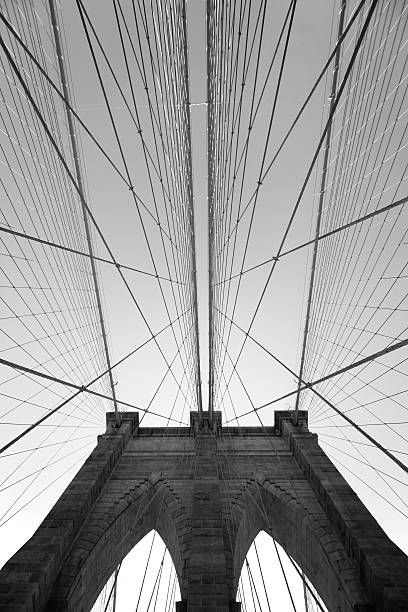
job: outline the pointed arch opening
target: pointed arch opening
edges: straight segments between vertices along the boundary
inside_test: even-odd
[[[271,537],[264,563],[267,567],[276,551],[284,551],[280,558],[289,560],[292,568],[296,567],[302,587],[302,571],[306,578],[307,584],[306,588],[314,602],[313,592],[320,603],[315,606],[321,612],[332,609],[350,612],[355,604],[366,599],[359,580],[356,568],[348,558],[339,534],[328,522],[322,509],[316,506],[313,513],[308,512],[308,508],[297,497],[293,497],[292,487],[286,488],[282,482],[278,487],[268,480],[261,485],[252,483],[247,486],[247,505],[238,522],[234,555],[235,592],[238,596],[238,578],[246,564],[245,560],[259,534],[264,533]],[[350,586],[350,581],[345,580],[346,576],[353,578],[352,586],[357,586],[354,592]],[[321,529],[324,528],[325,538],[321,537]],[[288,609],[293,611],[295,607],[291,604]],[[341,570],[347,566],[347,574]],[[268,607],[259,608],[259,604],[257,609],[268,610]],[[300,610],[306,609],[304,603]]]
[[[175,611],[175,603],[181,599],[177,572],[170,552],[162,538],[156,530],[151,530],[130,551],[106,583],[93,607],[91,612],[152,612],[157,611],[166,612]]]
[[[237,601],[241,602],[242,609],[246,612],[271,611],[278,608],[281,612],[327,612],[327,609],[306,576],[294,561],[279,544],[268,534],[262,529],[252,542],[243,563],[237,589]]]

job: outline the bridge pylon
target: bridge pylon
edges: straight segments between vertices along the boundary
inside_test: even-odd
[[[241,568],[253,540],[262,529],[273,536],[304,572],[330,612],[401,612],[408,609],[408,558],[387,536],[319,446],[317,436],[308,430],[307,413],[300,411],[297,425],[293,424],[291,411],[276,411],[274,427],[223,427],[219,413],[190,413],[190,427],[150,428],[139,426],[138,412],[124,412],[118,427],[113,413],[108,413],[106,433],[98,437],[97,445],[51,511],[29,541],[9,560],[0,573],[0,608],[4,612],[89,612],[106,582],[130,550],[152,529],[157,530],[169,550],[177,573],[182,600],[175,605],[178,612],[229,612],[241,610],[236,597]]]

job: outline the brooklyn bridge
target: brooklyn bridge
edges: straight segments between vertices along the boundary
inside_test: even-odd
[[[0,0],[0,562],[0,612],[273,612],[408,612],[408,311],[407,286],[408,4],[401,0],[67,0]]]

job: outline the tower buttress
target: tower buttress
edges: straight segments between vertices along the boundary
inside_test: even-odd
[[[174,562],[182,599],[176,606],[177,612],[239,612],[241,603],[235,601],[237,588],[244,559],[255,537],[262,530],[274,537],[304,572],[317,591],[330,612],[403,612],[408,600],[408,558],[390,540],[319,446],[317,436],[308,430],[306,412],[299,412],[298,425],[292,424],[292,412],[276,411],[274,427],[222,427],[220,413],[215,412],[210,422],[208,413],[191,413],[189,428],[139,428],[138,413],[122,413],[121,425],[117,428],[114,413],[107,415],[107,428],[89,457],[33,536],[9,561],[0,572],[0,609],[4,612],[89,612],[106,582],[126,555],[146,534],[155,528],[165,543]]]

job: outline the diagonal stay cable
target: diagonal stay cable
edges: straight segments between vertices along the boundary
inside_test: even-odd
[[[374,466],[370,463],[361,459],[350,453],[347,453],[345,450],[341,449],[337,446],[333,445],[328,442],[323,443],[340,452],[344,455],[351,458],[356,461],[366,466],[373,468],[377,472],[384,475],[397,482],[404,486],[408,486],[408,483],[403,481],[404,480],[399,479],[392,475]],[[362,455],[364,458],[365,460],[365,455]],[[404,505],[407,505],[404,501]]]
[[[285,66],[294,19],[297,4],[296,0],[291,3],[291,12],[280,66],[270,118],[262,155],[261,165],[258,173],[257,190],[254,200],[250,217],[249,226],[247,231],[241,265],[241,271],[243,270],[248,251],[249,243],[258,201],[259,190],[262,184],[261,179],[265,162],[268,146],[273,125]],[[241,278],[240,276],[234,299],[233,313],[232,317],[234,317],[241,286]],[[228,346],[230,336],[229,332],[226,344]],[[241,181],[243,187],[244,174]],[[279,39],[278,44],[281,43]],[[276,52],[278,47],[277,45]],[[252,117],[252,108],[251,115]],[[242,188],[241,193],[242,196]]]
[[[235,152],[234,175],[236,175],[239,170],[244,158],[245,152],[249,144],[249,141],[253,126],[256,120],[259,109],[270,77],[276,56],[276,53],[274,53],[268,68],[268,71],[263,84],[262,89],[257,102],[250,126],[251,127],[245,141],[237,164],[238,152],[238,138],[236,143]],[[283,35],[292,7],[292,1],[289,5],[287,13],[278,38],[277,47],[280,45],[280,41]],[[229,200],[234,188],[235,179],[234,177],[227,195],[227,201]],[[235,122],[233,125],[233,129],[235,129]],[[227,153],[230,154],[230,149]]]
[[[147,413],[150,412],[150,408],[152,404],[157,396],[169,373],[172,365],[180,354],[182,348],[193,328],[193,323],[186,333],[180,345],[174,355],[161,379],[152,396],[143,415],[141,421]],[[183,379],[186,373],[187,364],[184,368],[184,372]]]
[[[144,314],[114,256],[96,220],[84,198],[83,194],[76,181],[66,161],[42,115],[27,86],[1,35],[0,36],[0,45],[21,85],[49,139],[80,198],[82,204],[93,223],[102,241],[117,269],[140,315],[153,339],[167,366],[168,366],[168,361],[153,332]],[[176,383],[179,384],[175,376],[173,371],[170,371]]]
[[[334,115],[331,112],[336,94],[337,85],[340,67],[341,51],[341,47],[339,46],[335,57],[331,84],[329,113],[332,117],[326,133],[323,160],[323,166],[320,183],[320,189],[318,205],[317,209],[314,240],[309,283],[308,295],[306,303],[306,310],[299,370],[299,387],[305,367],[307,344],[312,315],[311,316],[313,294],[315,285],[316,267],[318,252],[320,231],[322,220],[322,213],[327,184],[328,167],[332,136],[333,122]],[[343,30],[346,8],[346,0],[342,0],[339,16],[338,27],[337,40],[340,38]],[[294,420],[294,424],[297,424],[299,407],[300,393],[296,396]]]
[[[209,302],[210,364],[210,392],[209,406],[213,406],[213,391],[215,382],[211,373],[215,362],[213,354],[216,354],[216,342],[212,336],[213,325],[211,304],[215,297],[212,280],[214,274],[217,278],[221,272],[217,272],[217,264],[214,254],[215,250],[227,228],[226,224],[228,215],[224,215],[227,210],[228,198],[222,212],[218,216],[218,223],[216,223],[217,210],[221,205],[219,192],[221,187],[216,185],[225,177],[217,178],[217,169],[220,164],[219,157],[221,152],[218,143],[223,141],[223,137],[220,133],[220,124],[222,123],[221,110],[223,96],[219,90],[222,79],[222,72],[218,80],[216,90],[214,94],[214,82],[211,88],[210,80],[214,81],[217,77],[217,69],[213,67],[211,61],[207,58],[208,71],[207,84],[209,104],[208,111],[209,137],[208,145],[209,177],[209,197],[208,201],[209,211],[209,286],[210,298]],[[251,55],[255,47],[255,42],[258,25],[261,24],[255,64],[255,72],[249,124],[248,128],[250,132],[252,112],[254,104],[263,37],[266,11],[266,3],[261,2],[259,8],[249,53],[247,59],[250,11],[248,11],[248,19],[244,52],[242,81],[238,116],[240,126],[241,116],[241,106],[246,78],[249,68]],[[215,42],[211,36],[211,26],[208,31],[209,48],[215,48]],[[244,175],[242,175],[238,209],[239,214],[242,195]],[[223,45],[215,58],[220,61],[223,54]],[[224,232],[221,228],[217,233],[217,226],[221,223],[224,216]],[[233,201],[231,200],[229,226],[231,226]],[[213,107],[220,106],[218,113],[214,116]],[[235,252],[236,240],[235,235],[232,258]],[[228,251],[224,261],[227,265]],[[234,175],[236,179],[235,165],[234,161]],[[221,99],[217,103],[217,94]],[[227,302],[229,298],[229,289],[228,287]],[[208,19],[207,28],[210,26]]]
[[[92,434],[87,434],[89,435],[81,436],[76,438],[72,438],[67,440],[61,440],[58,442],[42,445],[17,451],[3,455],[0,459],[3,459],[10,456],[18,455],[34,451],[42,450],[43,448],[47,448],[55,446],[63,445],[77,441],[93,437],[95,436]]]
[[[109,396],[92,390],[87,388],[97,380],[95,379],[86,385],[80,386],[70,382],[38,372],[25,366],[6,360],[0,358],[0,363],[15,369],[32,374],[46,379],[78,390],[73,395],[65,400],[55,408],[43,417],[31,425],[15,438],[0,449],[0,454],[5,450],[6,450],[31,431],[41,424],[60,409],[71,401],[76,397],[83,392],[105,399],[113,401],[113,398]],[[132,408],[139,411],[146,412],[146,410],[133,404],[119,400],[116,400],[118,404]],[[149,411],[149,413],[162,418],[167,419],[170,417]],[[176,419],[170,419],[178,423],[180,422]],[[106,375],[105,371],[102,375]]]
[[[97,67],[96,56],[93,50],[83,16],[84,15],[90,27],[94,37],[103,56],[117,87],[139,135],[142,137],[143,150],[145,154],[147,153],[162,185],[163,183],[161,175],[158,171],[153,162],[152,157],[147,148],[146,143],[142,136],[142,130],[139,121],[135,119],[111,64],[92,22],[82,2],[78,0],[77,5],[81,15],[81,19],[95,65]],[[136,200],[141,203],[143,202],[138,195],[134,193],[133,185],[131,179],[127,164],[121,144],[119,144],[119,136],[115,124],[104,86],[103,87],[99,68],[96,68],[98,76],[100,80],[104,98],[118,144],[121,156],[126,170],[128,188],[134,195]],[[158,218],[153,216],[160,230],[177,249],[178,247],[173,242],[170,235],[164,230]],[[169,200],[169,194],[165,195]]]
[[[318,384],[372,361],[379,357],[390,353],[403,347],[408,345],[408,338],[387,347],[381,350],[327,375],[311,382],[306,382],[299,377],[299,375],[277,357],[247,332],[246,332],[232,320],[233,325],[237,328],[267,353],[301,383],[299,391],[309,389],[359,432],[393,461],[404,471],[408,473],[408,467],[398,459],[360,426],[342,412],[331,402],[314,388]],[[289,397],[296,395],[299,390],[294,390],[270,401],[250,411],[238,416],[242,417],[253,412],[257,412],[266,407]],[[232,375],[236,370],[236,362],[235,364]],[[225,317],[225,313],[220,313]]]
[[[376,210],[343,225],[322,234],[318,238],[319,241],[359,224],[380,214],[385,213],[395,208],[402,206],[408,202],[408,196],[377,209]],[[242,271],[242,273],[236,274],[218,283],[219,284],[225,283],[236,278],[242,274],[243,275],[260,267],[273,262],[276,258],[272,257]],[[280,254],[279,259],[281,259],[286,256],[313,244],[314,245],[315,239],[310,240],[300,244]],[[1,232],[3,228],[0,228]]]
[[[70,451],[65,455],[54,460],[26,475],[6,485],[0,487],[0,492],[7,490],[23,482],[32,476],[37,475],[44,472],[47,468],[55,466],[56,464],[81,451],[85,448],[89,448],[89,441],[87,443],[75,449]]]
[[[261,178],[262,183],[263,182],[290,136],[308,104],[324,76],[336,54],[338,48],[342,43],[367,0],[361,0],[344,30],[343,34],[339,39],[318,77],[316,81],[297,114],[283,140],[273,158],[269,164]],[[255,189],[251,197],[245,206],[235,225],[231,231],[217,256],[218,257],[238,227],[241,220],[256,195],[257,189]]]
[[[106,375],[107,371],[103,372],[86,385],[80,386],[75,384],[37,371],[4,359],[0,359],[0,363],[21,371],[26,372],[51,381],[56,382],[77,390],[74,394],[62,402],[55,408],[38,420],[8,443],[0,449],[0,455],[11,446],[34,429],[83,392],[89,393],[96,396],[113,401],[113,398],[96,392],[89,389],[90,386]],[[112,370],[133,355],[152,340],[155,338],[151,337],[143,343],[134,349],[124,357],[111,366]],[[144,411],[146,410],[123,401],[117,400],[117,403],[126,406]],[[171,326],[170,323],[157,332],[156,336],[163,332]],[[163,418],[168,418],[161,415],[157,415],[152,412],[150,413]],[[180,317],[185,315],[187,313],[183,313]]]
[[[319,434],[319,437],[323,436],[324,437],[332,438],[333,439],[340,440],[343,442],[351,442],[354,444],[358,444],[358,445],[367,447],[372,448],[372,445],[367,443],[347,438],[341,438],[323,432]],[[390,452],[397,453],[404,455],[408,455],[408,453],[400,450],[394,449],[388,449]]]
[[[35,493],[35,494],[30,500],[25,503],[11,515],[4,519],[0,524],[0,528],[2,527],[12,519],[31,503],[36,499],[42,495],[45,491],[50,489],[56,483],[61,479],[61,474],[58,474],[58,476],[43,488]],[[73,464],[67,468],[64,475],[66,476],[69,472],[71,470],[79,464],[82,465],[83,463],[89,455],[89,450],[85,455],[84,455],[77,461]]]
[[[90,226],[86,210],[82,204],[82,214],[88,250],[90,256],[90,260],[93,284],[98,313],[100,329],[107,367],[109,371],[108,375],[113,401],[117,424],[121,423],[120,422],[116,400],[116,392],[111,370],[111,357],[107,337],[101,298],[100,288],[95,261],[93,258],[94,248],[90,230]],[[54,0],[49,0],[49,4],[51,23],[53,32],[60,77],[62,84],[63,92],[66,98],[70,100],[68,85],[59,32],[58,20],[55,9]],[[65,108],[68,125],[73,161],[74,160],[75,174],[79,188],[84,195],[84,184],[78,147],[75,132],[73,118],[68,109]]]
[[[301,201],[310,177],[318,157],[323,143],[335,112],[354,65],[356,59],[359,52],[372,17],[379,0],[373,0],[355,46],[351,57],[340,86],[335,100],[331,108],[327,122],[321,136],[298,197],[294,206],[288,223],[285,230],[275,259],[270,270],[248,328],[248,332],[250,331],[256,318],[278,260],[281,254]],[[239,352],[235,363],[238,363],[243,351],[247,338],[245,337]]]
[[[370,362],[378,358],[379,357],[404,347],[408,344],[408,339],[405,339],[397,343],[391,345],[377,352],[352,363],[336,371],[326,375],[309,383],[302,381],[303,386],[302,389],[310,388],[314,385],[319,384],[334,377],[342,374],[350,370]],[[234,326],[272,357],[277,362],[299,380],[299,376],[278,358],[261,343],[257,340],[248,332],[247,332],[234,321],[221,311],[219,311],[222,316],[227,318]],[[266,404],[261,407],[267,406],[269,404]]]
[[[127,265],[94,255],[66,246],[31,235],[8,228],[0,227],[0,231],[16,237],[25,239],[45,245],[88,258],[115,266],[124,269],[132,271],[155,278],[159,278],[166,281],[177,284],[185,284],[179,281],[162,276],[158,276],[154,273],[138,269]]]
[[[37,68],[51,87],[63,102],[66,107],[79,123],[83,129],[111,166],[126,185],[129,190],[132,189],[139,202],[157,225],[158,221],[150,210],[140,197],[136,193],[133,188],[124,175],[106,152],[102,146],[75,110],[66,99],[63,94],[55,84],[47,73],[12,26],[8,21],[0,10],[0,19]],[[167,234],[165,235],[170,239]]]
[[[119,135],[118,128],[114,119],[111,107],[93,46],[86,22],[88,23],[94,36],[97,36],[91,20],[83,4],[82,0],[75,0],[78,8],[82,24],[99,82],[112,127],[126,173],[129,182],[132,182],[130,170]],[[155,271],[157,275],[156,261],[139,206],[138,199],[134,196],[134,200],[148,251]],[[171,319],[166,297],[159,278],[157,277],[158,284],[168,318]],[[160,230],[164,252],[167,261],[167,256],[162,234],[160,220],[158,216],[158,225]],[[171,329],[176,345],[178,345],[177,337],[173,326]],[[168,366],[168,363],[158,343],[157,345]],[[173,372],[171,372],[176,383],[179,384]],[[177,243],[174,248],[179,249]],[[180,353],[180,358],[183,362],[183,358]],[[172,291],[174,300],[175,296]],[[133,186],[131,190],[133,193]],[[156,211],[158,215],[157,206]]]

